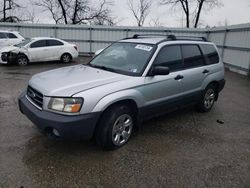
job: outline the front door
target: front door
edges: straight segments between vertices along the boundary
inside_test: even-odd
[[[152,66],[167,66],[170,70],[170,74],[166,75],[162,75],[150,76],[145,77],[145,85],[143,89],[143,93],[146,101],[146,104],[143,111],[143,115],[149,116],[156,111],[160,113],[165,113],[166,111],[170,111],[175,109],[181,101],[182,95],[182,77],[180,77],[182,70],[182,66],[183,66],[182,62],[181,49],[179,45],[169,45],[171,46],[166,46],[161,49],[154,62]]]
[[[33,42],[28,49],[28,50],[30,57],[30,61],[35,62],[43,61],[47,61],[50,60],[51,53],[48,48],[47,45],[47,44],[46,40],[39,40],[34,42]]]

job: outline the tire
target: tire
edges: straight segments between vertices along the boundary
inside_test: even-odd
[[[72,59],[72,56],[68,53],[64,53],[61,57],[61,62],[64,63],[70,63]]]
[[[216,86],[213,84],[209,84],[211,85],[208,85],[204,91],[200,100],[197,105],[197,109],[201,112],[209,112],[212,108],[216,99],[217,92],[216,90]]]
[[[27,57],[23,55],[19,55],[17,58],[17,64],[20,66],[24,66],[28,65],[29,61]]]
[[[125,105],[116,105],[106,110],[100,119],[95,133],[95,137],[97,144],[106,150],[113,150],[123,146],[128,142],[132,132],[135,121],[134,115],[129,107]]]

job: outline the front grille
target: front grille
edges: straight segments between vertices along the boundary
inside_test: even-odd
[[[27,95],[31,101],[39,107],[42,108],[43,104],[43,94],[33,88],[29,86],[28,85],[27,91]]]

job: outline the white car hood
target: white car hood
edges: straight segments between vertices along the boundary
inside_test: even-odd
[[[77,65],[75,66],[67,67],[53,70],[37,74],[32,77],[29,83],[29,85],[40,92],[46,96],[61,96],[66,97],[71,96],[79,92],[100,86],[130,78],[131,77],[98,69],[87,66],[81,65]]]
[[[1,48],[0,53],[4,52],[8,52],[13,51],[19,49],[19,47],[11,46],[6,46],[8,47]]]

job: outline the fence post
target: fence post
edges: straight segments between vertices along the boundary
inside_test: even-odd
[[[54,37],[57,38],[57,27],[55,25],[54,30]]]
[[[92,40],[93,36],[92,35],[92,30],[95,29],[90,26],[89,29],[89,53],[92,53],[93,48],[92,45]]]
[[[223,49],[222,47],[222,52],[221,56],[224,63],[224,55],[226,46],[227,36],[229,29],[226,28],[224,33],[223,46],[222,45]]]
[[[209,30],[207,32],[206,30],[207,37],[208,42],[209,40],[210,34],[210,30]]]
[[[125,29],[126,33],[126,38],[130,37],[129,36],[129,33],[130,29]]]

